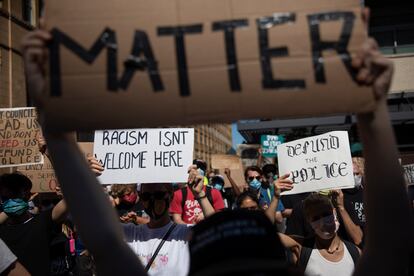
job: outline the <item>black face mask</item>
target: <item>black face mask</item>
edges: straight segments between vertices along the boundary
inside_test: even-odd
[[[154,210],[155,208],[155,201],[152,197],[148,202],[148,206],[149,207],[145,208],[145,211],[151,219],[158,220],[161,218],[168,212],[170,203],[168,199],[164,199],[165,203],[165,207],[161,214],[156,214]]]

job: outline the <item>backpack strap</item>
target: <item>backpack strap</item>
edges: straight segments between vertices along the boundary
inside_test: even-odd
[[[303,270],[301,271],[305,271],[309,260],[312,252],[312,248],[304,246],[303,246],[301,250],[300,256],[298,261],[297,266]]]
[[[346,247],[350,254],[355,265],[356,265],[359,259],[360,255],[359,251],[358,250],[356,245],[348,241],[344,241],[346,240],[343,241]]]
[[[181,205],[182,211],[184,214],[184,209],[185,203],[187,199],[187,187],[185,187],[181,189],[182,195],[182,200]]]
[[[173,231],[177,224],[175,223],[173,223],[169,228],[163,237],[154,253],[151,258],[148,262],[144,269],[147,273],[148,272],[156,258],[158,254],[165,242],[167,240],[171,233]]]

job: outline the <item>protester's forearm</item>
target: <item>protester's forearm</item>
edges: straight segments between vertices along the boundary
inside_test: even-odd
[[[213,207],[210,202],[206,196],[202,197],[203,198],[198,199],[198,201],[202,209],[204,217],[206,217],[206,218],[214,214],[215,212],[214,208]]]
[[[263,161],[263,157],[261,153],[260,152],[257,160],[257,165],[256,163],[257,167],[261,168],[262,166]]]
[[[182,214],[174,214],[172,215],[173,221],[177,224],[187,224],[182,220],[181,215]]]
[[[410,215],[404,177],[403,176],[402,169],[398,161],[398,153],[394,136],[385,100],[378,107],[375,113],[358,116],[358,123],[359,131],[363,144],[366,163],[365,170],[365,174],[367,182],[364,188],[364,200],[367,207],[365,210],[369,228],[376,228],[375,233],[370,233],[369,238],[367,235],[367,244],[374,243],[378,245],[382,245],[386,242],[393,243],[398,240],[402,241],[407,240],[410,229],[409,219]],[[383,227],[384,218],[393,218],[393,228]],[[387,202],[392,202],[391,209]]]
[[[344,207],[338,207],[338,210],[341,216],[346,231],[351,238],[354,243],[354,244],[359,245],[361,244],[363,237],[363,233],[360,227],[354,223],[348,213]]]
[[[234,194],[237,198],[242,192],[238,185],[235,182],[232,177],[227,175],[227,177],[232,187],[232,189],[234,193]]]
[[[376,263],[387,262],[387,270],[377,270],[371,275],[402,275],[404,268],[400,263],[406,263],[410,249],[409,242],[411,238],[411,217],[402,169],[398,161],[398,153],[385,99],[378,106],[375,112],[358,116],[358,123],[359,131],[363,144],[366,163],[365,168],[366,183],[364,189],[365,212],[367,220],[366,243],[362,261],[364,265],[358,266],[356,275],[366,275],[369,271],[364,269],[375,267],[364,260],[371,258],[371,261],[375,259]],[[385,227],[384,218],[392,218],[392,227]]]
[[[66,203],[64,199],[63,199],[53,208],[52,213],[52,218],[53,220],[58,222],[62,221],[65,217],[67,213],[67,207]]]
[[[135,255],[123,240],[122,232],[115,213],[95,176],[89,169],[84,157],[77,146],[76,142],[72,139],[64,135],[53,135],[46,133],[50,156],[56,173],[72,216],[76,225],[85,244],[96,260],[97,264],[97,269],[104,275],[116,275],[114,274],[130,275],[134,273],[137,275],[145,275],[142,266]],[[123,268],[121,263],[118,264],[113,260],[121,258],[122,263],[128,263],[129,269]],[[122,274],[119,270],[123,270]]]
[[[277,205],[278,207],[279,198],[278,198],[275,196],[274,196],[268,208],[265,212],[266,216],[269,218],[272,223],[273,224],[274,224],[276,219],[275,216]]]

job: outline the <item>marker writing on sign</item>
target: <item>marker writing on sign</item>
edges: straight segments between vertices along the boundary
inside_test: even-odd
[[[102,141],[102,145],[128,145],[147,144],[148,140],[148,134],[145,130],[144,132],[134,130],[128,131],[110,131],[104,130],[106,131],[103,131]]]
[[[114,153],[106,153],[104,160],[100,160],[100,161],[105,169],[112,170],[128,169],[137,168],[146,168],[145,164],[146,158],[145,153],[146,155],[147,151],[143,151],[139,152],[122,152],[118,154]]]
[[[157,167],[183,167],[182,158],[182,151],[180,150],[176,151],[172,150],[174,151],[155,151],[154,154],[154,166]]]
[[[107,77],[106,81],[107,89],[110,93],[116,92],[120,89],[127,90],[136,71],[145,71],[148,75],[154,92],[159,92],[165,89],[158,67],[158,62],[153,52],[151,44],[146,32],[142,30],[135,30],[131,54],[124,60],[124,72],[118,81],[118,49],[116,32],[109,28],[105,28],[91,47],[87,50],[81,45],[58,28],[53,28],[51,32],[53,39],[49,45],[50,77],[51,97],[61,97],[61,60],[60,47],[64,46],[86,63],[91,64],[96,60],[101,52],[105,50],[107,54],[106,73]],[[355,82],[356,72],[351,65],[351,59],[348,47],[356,17],[353,11],[342,11],[340,12],[331,12],[315,13],[307,15],[311,45],[311,54],[315,83],[326,83],[325,69],[325,63],[322,53],[326,50],[335,50],[351,77]],[[306,89],[305,79],[280,80],[274,76],[272,59],[289,56],[289,52],[286,46],[275,48],[270,47],[269,29],[290,23],[296,24],[296,12],[261,17],[256,20],[257,27],[260,59],[262,70],[262,89]],[[186,37],[192,35],[195,39],[204,32],[204,26],[201,22],[188,25],[168,26],[157,27],[157,36],[162,37],[172,37],[175,45],[176,62],[177,66],[178,89],[181,97],[187,97],[191,95],[191,82],[188,72],[186,45]],[[249,28],[249,18],[240,18],[229,21],[221,21],[212,22],[211,29],[215,32],[220,31],[224,32],[225,47],[230,90],[239,92],[243,91],[240,81],[236,49],[235,29],[240,27]],[[322,41],[320,31],[320,25],[327,21],[342,21],[343,25],[338,41]]]
[[[329,135],[329,137],[325,138],[316,138],[311,140],[307,140],[304,142],[300,142],[294,145],[290,146],[286,146],[287,148],[287,155],[290,157],[294,157],[302,155],[302,154],[315,153],[326,151],[339,149],[340,146],[339,141],[339,137],[338,137],[334,135]]]
[[[165,146],[167,147],[179,145],[182,145],[186,143],[186,139],[185,141],[186,135],[190,132],[186,131],[160,131],[159,134],[159,145]]]
[[[309,181],[316,181],[320,180],[324,178],[333,178],[344,177],[348,175],[347,170],[348,166],[349,165],[345,162],[338,163],[334,162],[329,164],[321,164],[321,166],[314,166],[300,169],[292,171],[291,175],[293,183],[296,184]]]

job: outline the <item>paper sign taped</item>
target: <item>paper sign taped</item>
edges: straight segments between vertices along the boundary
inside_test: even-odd
[[[39,152],[37,138],[40,132],[40,128],[38,122],[35,108],[7,108],[5,109],[0,109],[0,167],[14,167],[23,165],[38,164],[43,164],[43,155]]]
[[[361,18],[360,0],[318,0],[310,2],[306,0],[262,0],[259,5],[257,0],[150,0],[123,0],[121,5],[117,0],[61,0],[45,2],[47,25],[53,36],[50,46],[49,91],[45,96],[46,128],[82,130],[164,126],[177,124],[184,125],[209,122],[229,122],[247,118],[267,118],[300,117],[325,114],[359,112],[373,110],[374,98],[370,89],[358,85],[355,80],[356,73],[351,64],[351,57],[367,38],[365,26]]]
[[[187,182],[188,176],[188,167],[192,164],[192,160],[194,147],[194,129],[189,128],[165,129],[133,129],[96,131],[94,142],[94,153],[103,165],[105,169],[102,175],[98,178],[102,184],[156,183]]]
[[[278,146],[278,155],[279,175],[283,175],[290,172],[290,177],[294,184],[294,188],[290,191],[282,193],[285,195],[332,189],[337,189],[350,188],[355,186],[353,174],[353,169],[348,134],[346,131],[333,131],[325,134],[302,139],[282,144]]]
[[[235,155],[213,154],[211,157],[211,164],[212,168],[218,170],[220,175],[224,176],[225,182],[224,188],[232,187],[230,182],[225,174],[225,170],[226,168],[230,169],[231,177],[239,187],[243,187],[245,183],[243,166],[240,157]]]

